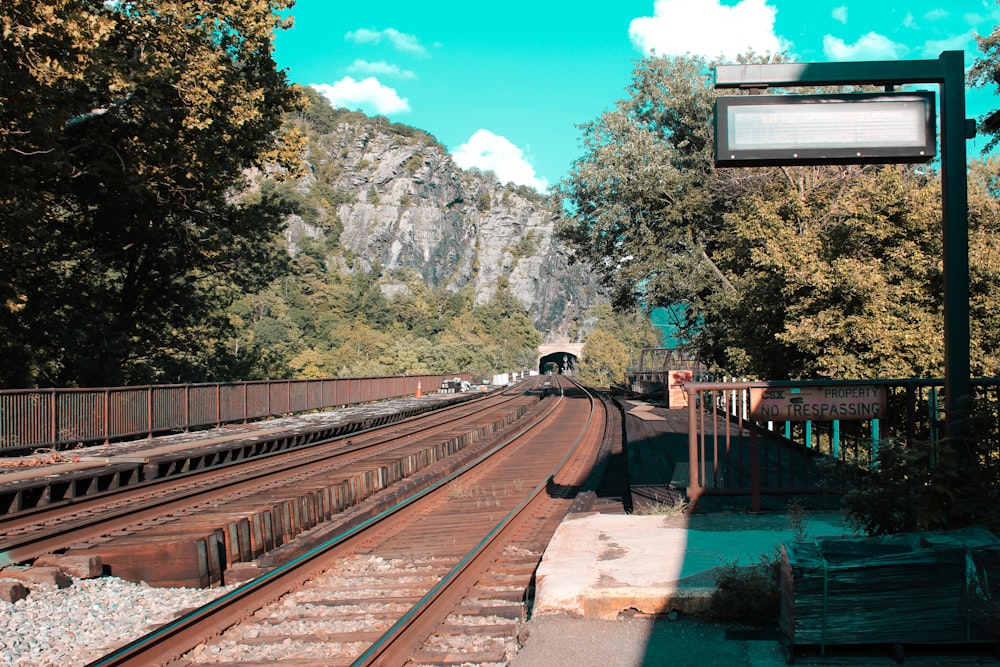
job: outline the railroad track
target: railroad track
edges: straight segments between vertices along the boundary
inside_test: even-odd
[[[55,551],[103,555],[115,574],[156,584],[156,558],[134,573],[122,564],[115,573],[112,543],[126,544],[120,551],[129,559],[141,558],[141,542],[156,534],[199,533],[203,535],[189,542],[192,550],[206,553],[187,568],[196,574],[163,578],[163,584],[203,586],[219,583],[226,566],[256,558],[294,539],[298,534],[333,517],[398,480],[411,476],[462,450],[478,438],[509,425],[539,401],[539,392],[530,382],[518,389],[388,425],[273,453],[12,514],[0,518],[0,566],[24,562]],[[312,495],[303,500],[302,489],[312,485]]]
[[[517,632],[526,615],[532,574],[552,533],[588,479],[600,452],[609,448],[607,411],[602,401],[563,378],[553,378],[561,393],[544,402],[544,410],[519,424],[519,431],[494,443],[474,459],[425,488],[398,499],[393,506],[318,545],[293,560],[95,662],[92,666],[169,664],[188,665],[370,665],[501,663],[517,648]]]

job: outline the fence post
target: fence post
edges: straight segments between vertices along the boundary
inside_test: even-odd
[[[58,418],[57,411],[59,403],[57,397],[58,389],[53,389],[50,393],[50,413],[49,422],[50,434],[49,441],[55,444],[57,440],[58,424]]]
[[[696,499],[700,494],[701,482],[699,472],[698,439],[697,428],[697,411],[696,404],[698,395],[697,391],[688,391],[689,451],[689,489],[694,489]]]
[[[104,431],[104,443],[107,444],[110,440],[110,388],[106,388],[104,391],[104,425],[103,423]]]
[[[873,469],[877,469],[878,465],[879,435],[879,419],[876,418],[871,420],[871,431],[872,445],[871,449],[872,461],[872,465]]]
[[[758,447],[758,430],[755,425],[749,429],[750,437],[750,450],[749,454],[750,464],[751,496],[751,509],[755,512],[759,512],[761,508],[761,496],[760,467]]]

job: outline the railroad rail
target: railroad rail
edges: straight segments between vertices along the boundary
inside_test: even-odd
[[[517,422],[516,432],[490,442],[476,457],[425,487],[396,496],[392,505],[354,526],[334,534],[301,555],[146,636],[92,663],[98,665],[194,664],[228,662],[242,664],[352,665],[417,663],[484,662],[504,656],[504,643],[513,641],[523,616],[531,575],[552,532],[592,478],[594,465],[609,447],[608,413],[603,402],[563,377],[534,380],[552,385],[528,417]],[[471,639],[482,646],[477,652],[451,645],[475,624]]]
[[[155,438],[112,443],[79,449],[65,454],[0,459],[0,516],[52,504],[76,502],[82,497],[113,491],[123,487],[279,452],[401,421],[419,415],[482,396],[477,393],[439,394],[419,399],[402,399],[370,405],[296,415],[277,419],[167,435]]]
[[[399,480],[416,478],[428,468],[518,419],[540,397],[527,386],[522,390],[496,394],[380,427],[311,442],[296,449],[270,452],[252,459],[243,459],[105,492],[5,515],[0,521],[0,565],[22,562],[76,545],[69,553],[99,555],[112,574],[159,585],[205,586],[221,583],[226,568],[261,556],[316,525],[331,518]],[[155,533],[175,551],[169,553],[161,549],[147,558],[135,558],[143,542]],[[187,574],[176,572],[186,562]]]

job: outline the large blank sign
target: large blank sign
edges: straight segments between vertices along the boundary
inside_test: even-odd
[[[716,103],[716,166],[729,166],[886,163],[891,162],[927,162],[936,155],[935,110],[934,94],[930,92],[877,94],[749,96],[719,97]]]

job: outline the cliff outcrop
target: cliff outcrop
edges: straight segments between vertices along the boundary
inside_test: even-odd
[[[327,207],[326,218],[336,220],[336,225],[316,225],[296,216],[289,220],[285,237],[293,254],[303,237],[315,238],[334,235],[329,265],[371,267],[378,265],[389,275],[398,270],[417,271],[428,286],[455,291],[471,285],[477,305],[488,301],[501,283],[505,282],[546,339],[563,338],[570,329],[579,326],[582,313],[600,298],[597,284],[587,265],[569,265],[567,253],[553,234],[559,213],[555,201],[526,187],[500,183],[492,173],[459,169],[441,145],[424,132],[351,112],[337,112],[338,121],[319,131],[308,129],[307,173],[295,186],[302,195]],[[382,287],[388,293],[401,288],[388,281]]]

